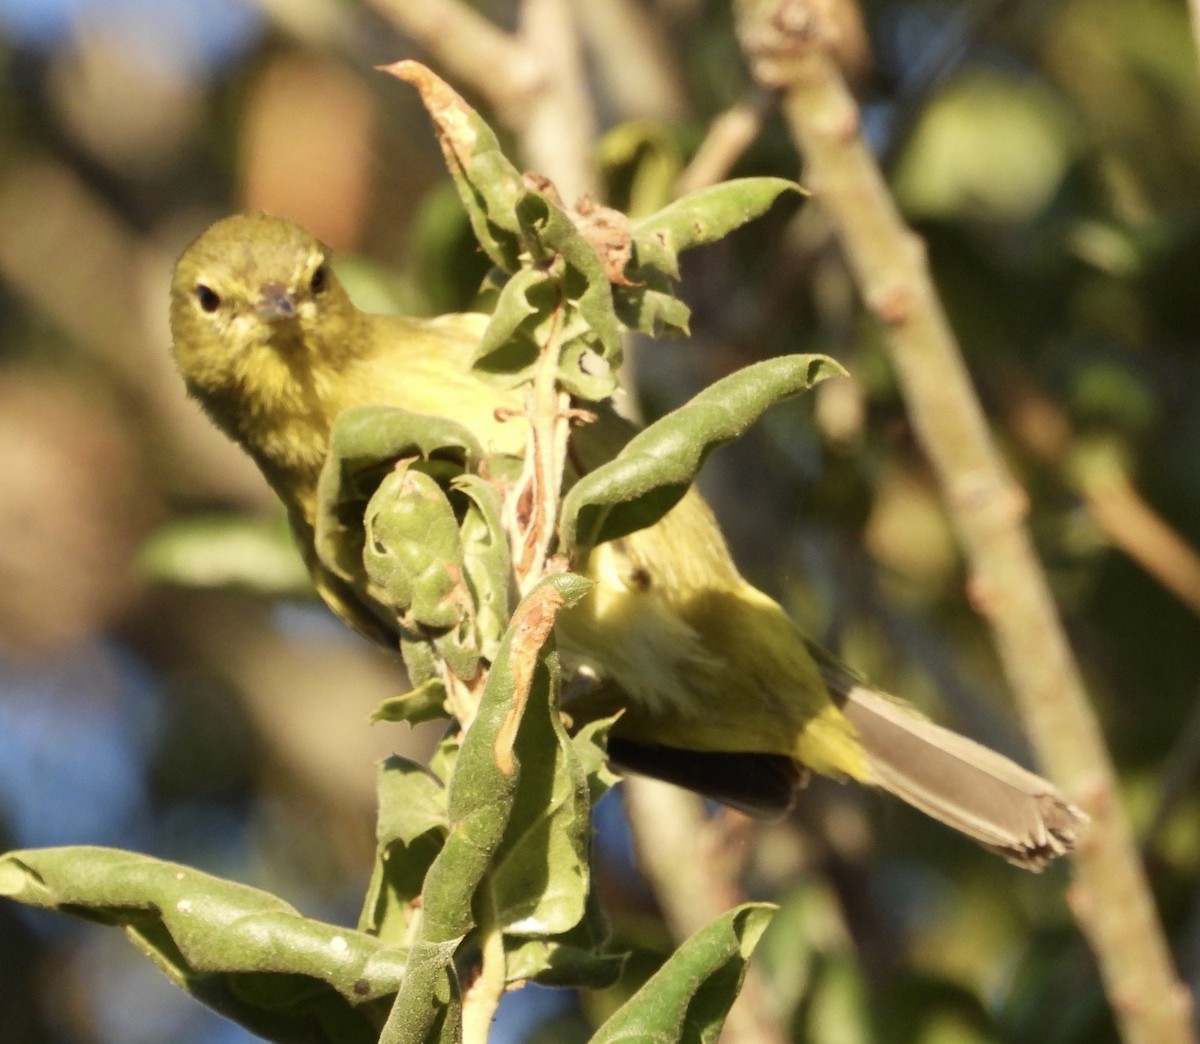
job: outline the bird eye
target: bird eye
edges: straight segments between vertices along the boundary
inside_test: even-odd
[[[220,307],[221,299],[218,294],[205,284],[198,284],[195,291],[196,299],[202,310],[208,313],[214,312]]]
[[[629,588],[634,591],[644,591],[649,590],[652,584],[652,578],[648,570],[641,566],[631,569],[626,579]]]
[[[311,279],[310,285],[311,293],[319,295],[326,289],[328,282],[328,271],[326,263],[321,263],[314,272]]]

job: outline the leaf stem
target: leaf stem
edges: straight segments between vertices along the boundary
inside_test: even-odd
[[[542,349],[529,400],[530,431],[524,469],[519,483],[508,501],[508,507],[516,516],[508,528],[513,537],[513,562],[520,595],[528,593],[549,571],[548,561],[557,526],[558,510],[569,432],[569,395],[558,388],[563,306],[561,301],[551,316],[545,344]]]

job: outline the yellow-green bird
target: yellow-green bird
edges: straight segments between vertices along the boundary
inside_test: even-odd
[[[623,766],[676,782],[752,812],[777,813],[787,808],[810,771],[881,787],[1023,867],[1038,869],[1072,848],[1082,816],[1049,782],[969,739],[936,725],[902,702],[867,686],[803,636],[779,605],[740,577],[709,508],[693,490],[655,526],[597,547],[581,567],[596,583],[586,599],[559,618],[558,643],[566,664],[590,669],[626,708],[611,737],[610,754]],[[323,568],[313,549],[316,489],[334,419],[348,407],[378,403],[450,418],[471,430],[487,450],[522,454],[528,438],[519,396],[475,375],[470,363],[487,317],[461,314],[425,320],[360,312],[330,270],[328,250],[310,234],[285,219],[248,213],[217,221],[185,251],[174,270],[170,310],[174,355],[187,387],[215,423],[250,454],[286,507],[318,592],[338,615],[370,637],[396,644],[358,591]],[[580,436],[620,444],[622,421],[607,415]]]

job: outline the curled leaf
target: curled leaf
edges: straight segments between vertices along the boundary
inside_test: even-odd
[[[407,955],[362,932],[306,918],[284,901],[263,891],[143,855],[111,849],[81,846],[12,852],[0,858],[0,894],[33,906],[58,910],[124,928],[130,939],[175,983],[205,1003],[267,1039],[365,1042],[377,1040],[379,1024],[401,982]]]
[[[376,863],[364,902],[359,928],[375,935],[385,942],[402,943],[408,939],[426,873],[441,848],[448,829],[445,788],[437,777],[425,767],[401,757],[393,756],[381,763],[378,772],[379,815],[376,829],[377,847]]]
[[[387,406],[362,406],[345,410],[336,420],[330,439],[329,451],[318,482],[314,550],[321,563],[339,578],[365,590],[366,582],[363,565],[365,534],[363,520],[367,503],[398,459],[421,461],[423,470],[445,472],[447,478],[472,467],[483,455],[477,440],[465,427],[450,420]]]
[[[605,1022],[591,1039],[591,1044],[614,1044],[638,1041],[672,1041],[681,1044],[715,1044],[727,1014],[738,993],[749,958],[777,908],[769,904],[744,904],[721,916],[691,936],[643,986]]]
[[[374,722],[406,722],[413,725],[450,716],[445,708],[446,692],[444,682],[439,678],[429,678],[408,692],[386,699],[376,710],[370,719]]]
[[[496,266],[505,272],[514,273],[520,266],[524,246],[516,213],[516,203],[524,191],[520,174],[504,156],[494,133],[474,109],[442,79],[417,61],[404,60],[381,69],[416,87],[434,124],[443,153],[476,237],[484,251]]]
[[[394,610],[405,629],[445,631],[460,624],[471,610],[470,597],[462,582],[463,549],[455,513],[439,485],[433,479],[402,462],[386,475],[368,504],[364,517],[365,535],[363,558],[369,595],[382,605]]]
[[[757,177],[730,180],[689,193],[656,212],[634,222],[631,229],[635,252],[635,268],[650,267],[676,280],[679,276],[678,256],[683,250],[722,239],[734,230],[765,213],[779,197],[788,192],[801,193],[802,189],[794,182],[779,178]]]
[[[770,405],[803,391],[825,379],[845,372],[835,361],[820,355],[795,355],[766,360],[733,373],[696,395],[691,401],[635,435],[614,458],[583,477],[564,498],[561,517],[562,544],[571,552],[623,536],[654,524],[681,499],[711,450],[740,436]]]
[[[475,475],[461,475],[451,486],[469,502],[460,526],[463,551],[464,578],[473,603],[476,640],[480,654],[489,662],[495,658],[504,631],[511,615],[513,588],[509,545],[501,517],[501,498],[496,486]]]
[[[548,274],[539,269],[522,269],[502,285],[475,356],[475,365],[488,372],[506,374],[515,383],[531,379],[540,348],[535,332],[555,303],[556,295]]]
[[[424,939],[442,941],[465,935],[475,921],[470,903],[507,829],[518,785],[518,772],[512,751],[523,714],[532,694],[540,705],[549,706],[551,678],[540,661],[541,648],[549,641],[557,614],[568,604],[579,599],[591,583],[568,573],[545,579],[524,598],[514,613],[488,677],[476,716],[465,736],[449,782],[448,807],[450,830],[446,845],[431,869],[425,885]]]

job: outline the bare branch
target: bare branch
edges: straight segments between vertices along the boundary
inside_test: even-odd
[[[736,162],[755,138],[760,134],[767,115],[774,103],[773,95],[760,91],[740,101],[714,118],[704,139],[690,162],[678,179],[676,188],[679,196],[715,184],[726,178]]]
[[[461,0],[370,0],[373,6],[403,33],[421,45],[435,60],[444,76],[479,93],[498,113],[512,115],[538,87],[542,72],[541,62],[518,40],[502,30]]]
[[[1076,855],[1078,878],[1071,905],[1097,956],[1112,1007],[1125,1039],[1134,1044],[1193,1041],[1189,995],[1175,974],[1125,813],[1119,802],[1115,774],[1024,522],[1025,496],[1002,465],[930,276],[923,244],[902,222],[876,162],[860,134],[858,109],[830,52],[829,28],[812,0],[765,0],[748,6],[739,30],[760,83],[782,90],[785,115],[806,162],[805,181],[834,220],[865,302],[885,328],[892,358],[916,432],[936,472],[972,569],[972,589],[978,608],[990,624],[1024,720],[1042,760],[1065,789],[1094,820]]]
[[[553,180],[564,200],[571,203],[584,196],[597,196],[600,188],[593,161],[596,122],[585,74],[585,63],[580,52],[579,28],[572,0],[524,0],[519,34],[527,53],[537,55],[544,68],[537,92],[528,101],[523,112],[505,120],[521,135],[522,153],[531,168]]]

